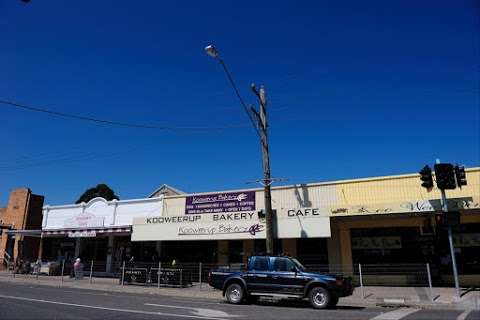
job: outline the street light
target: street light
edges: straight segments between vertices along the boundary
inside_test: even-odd
[[[260,139],[262,150],[262,163],[264,175],[263,183],[264,187],[265,210],[266,228],[266,248],[267,254],[274,254],[274,244],[273,240],[274,236],[273,225],[273,214],[271,196],[271,184],[272,182],[270,170],[269,151],[267,129],[268,127],[266,107],[267,103],[265,90],[262,86],[258,92],[254,84],[253,83],[251,88],[259,100],[260,108],[260,112],[257,112],[254,107],[248,108],[241,95],[225,63],[220,57],[218,50],[212,45],[208,45],[204,49],[207,54],[219,61],[225,72],[244,110],[247,114]]]
[[[216,49],[213,45],[209,45],[204,48],[204,49],[207,54],[212,57],[217,58],[219,55],[218,51]]]

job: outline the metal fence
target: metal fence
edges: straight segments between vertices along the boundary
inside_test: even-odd
[[[102,261],[82,261],[81,267],[75,272],[72,261],[61,261],[48,263],[29,263],[17,264],[13,272],[13,276],[21,275],[38,279],[46,277],[58,276],[60,283],[80,280],[92,283],[99,283],[124,285],[136,285],[164,287],[196,287],[200,290],[212,290],[208,284],[209,271],[220,268],[226,271],[239,271],[245,268],[245,264],[225,264],[196,262],[175,264],[163,262],[121,262],[117,263]],[[309,264],[305,265],[307,271],[352,278],[353,284],[360,289],[364,298],[364,287],[371,286],[398,286],[421,287],[432,288],[432,278],[429,264],[357,264],[348,266],[344,265]]]

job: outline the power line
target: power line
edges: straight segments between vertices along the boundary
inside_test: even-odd
[[[91,161],[101,159],[112,159],[116,158],[125,154],[130,154],[135,151],[142,149],[150,149],[154,147],[151,145],[147,146],[143,146],[134,145],[115,152],[105,152],[101,153],[89,152],[79,155],[74,154],[69,156],[58,156],[52,155],[52,158],[48,159],[40,159],[37,161],[26,163],[20,163],[9,165],[4,165],[0,166],[0,172],[9,172],[27,169],[34,167],[56,166],[81,162]]]
[[[259,137],[261,136],[259,129],[254,119],[252,114],[249,110],[245,102],[241,96],[239,91],[234,81],[232,76],[223,60],[219,57],[218,60],[223,68],[232,87],[233,87],[234,91],[240,102],[250,121]]]
[[[219,130],[236,128],[247,127],[244,125],[236,125],[214,127],[204,126],[165,126],[151,125],[138,123],[120,122],[116,121],[97,118],[78,115],[74,114],[55,111],[44,108],[30,106],[6,100],[0,99],[0,104],[4,106],[8,106],[29,111],[47,114],[49,115],[85,121],[109,125],[133,128],[142,129],[151,129],[164,130],[181,131],[204,130]]]

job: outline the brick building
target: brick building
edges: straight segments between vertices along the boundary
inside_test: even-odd
[[[6,260],[21,258],[29,260],[36,260],[39,248],[40,238],[22,235],[21,233],[13,234],[8,231],[19,230],[41,230],[42,218],[42,209],[44,200],[43,196],[33,194],[29,188],[21,188],[11,191],[7,207],[0,208],[0,268],[4,267]]]

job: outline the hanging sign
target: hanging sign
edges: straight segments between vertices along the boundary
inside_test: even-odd
[[[96,237],[96,231],[82,231],[78,232],[69,232],[68,235],[69,238],[77,238],[92,237]]]

